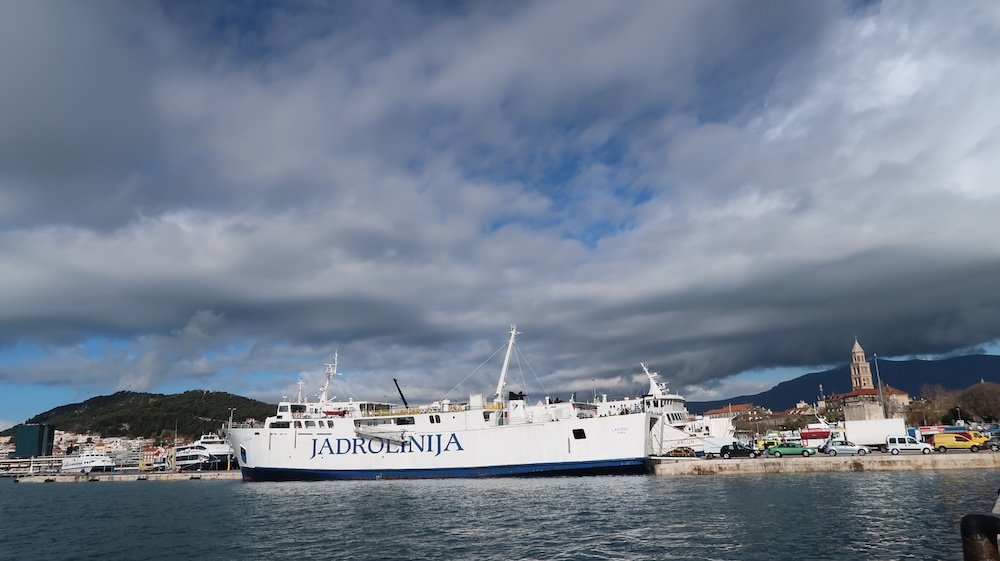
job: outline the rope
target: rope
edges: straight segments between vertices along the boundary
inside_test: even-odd
[[[474,374],[478,371],[506,346],[506,345],[502,345],[491,355],[452,388],[442,396],[442,400],[444,399],[470,378]]]
[[[515,346],[515,350],[517,354],[523,357],[525,363],[528,367],[529,370],[539,384],[543,391],[544,395],[549,395],[549,393],[542,382],[531,366],[526,356]],[[523,380],[523,373],[522,378]]]

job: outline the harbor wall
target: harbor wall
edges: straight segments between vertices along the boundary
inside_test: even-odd
[[[827,456],[739,459],[650,458],[649,463],[651,473],[659,476],[772,474],[865,471],[902,471],[960,469],[1000,469],[1000,453],[981,452],[894,456],[877,453],[864,456]],[[175,481],[196,479],[205,480],[237,480],[242,478],[240,470],[168,473],[114,473],[34,475],[17,477],[16,482],[35,483],[70,483],[112,481]]]
[[[741,459],[728,459],[651,458],[650,463],[650,473],[662,476],[695,475],[728,475],[868,471],[901,471],[959,469],[1000,469],[1000,453],[980,452],[976,453],[961,453],[896,455],[877,453],[864,456],[824,456]]]
[[[16,477],[15,481],[21,483],[61,483],[137,481],[169,481],[192,480],[238,480],[243,477],[239,469],[229,471],[219,471],[151,473],[138,472],[122,473],[63,474],[42,474]]]

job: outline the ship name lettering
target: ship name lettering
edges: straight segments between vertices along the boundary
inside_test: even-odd
[[[451,433],[446,439],[444,434],[411,435],[399,442],[380,439],[348,438],[312,438],[312,459],[318,456],[341,455],[374,454],[390,454],[424,452],[434,454],[435,457],[445,452],[465,451],[456,433]]]

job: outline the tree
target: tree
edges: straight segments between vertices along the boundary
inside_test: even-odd
[[[988,382],[981,382],[970,387],[962,392],[957,399],[958,405],[962,410],[965,417],[981,420],[987,422],[994,422],[1000,419],[1000,384]]]
[[[940,385],[925,385],[921,387],[921,396],[922,402],[921,417],[926,419],[926,424],[940,424],[943,422],[950,422],[954,419],[955,413],[955,408],[958,402],[958,392],[947,389]]]

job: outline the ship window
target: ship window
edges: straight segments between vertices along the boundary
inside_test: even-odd
[[[296,429],[297,428],[302,428],[302,424],[301,421],[295,421],[294,425]]]
[[[288,406],[286,405],[280,405],[278,409],[279,412],[288,412]]]
[[[306,427],[314,427],[315,425],[314,421],[306,421],[305,424]]]
[[[284,422],[275,422],[270,425],[270,428],[286,428],[286,429],[290,427],[290,423],[286,421]]]
[[[243,464],[246,464],[247,460],[247,454],[245,449],[242,445],[240,448],[240,453],[241,459]]]
[[[414,417],[400,417],[395,419],[397,425],[412,425],[416,423]]]
[[[573,433],[574,439],[585,439],[586,437],[584,429],[573,429]]]

